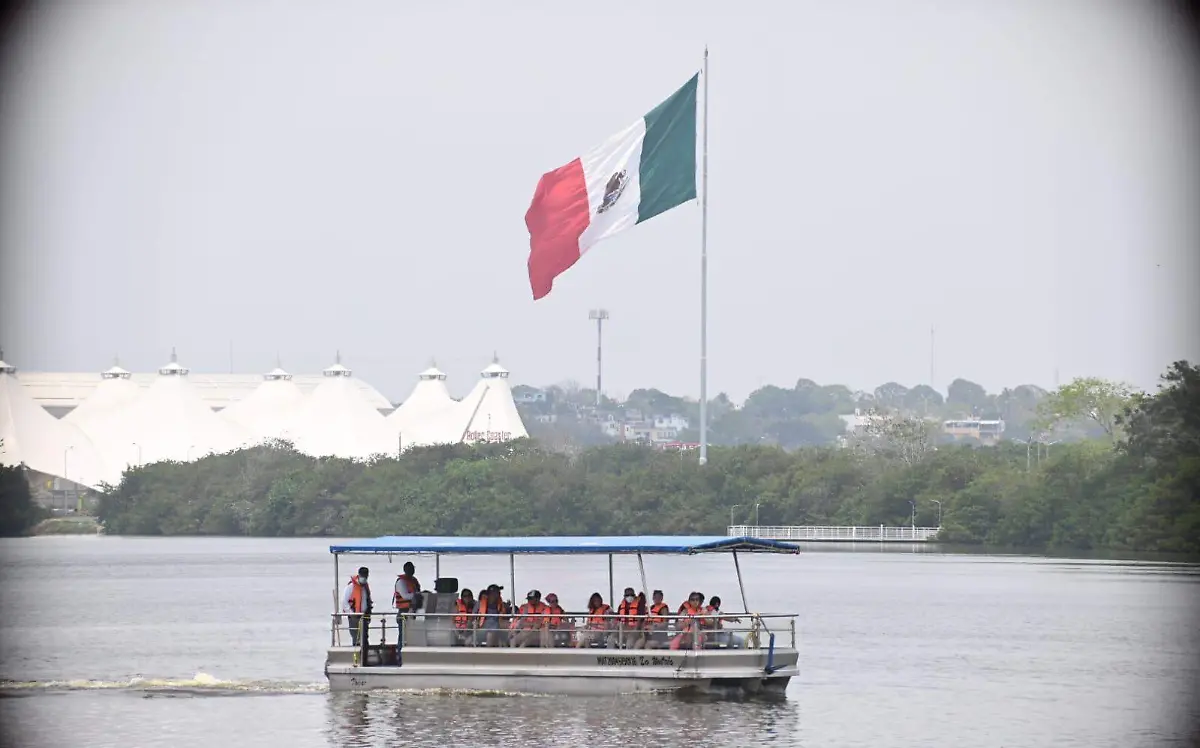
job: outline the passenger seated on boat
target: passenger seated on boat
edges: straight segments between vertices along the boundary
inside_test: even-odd
[[[476,624],[478,629],[477,640],[478,645],[495,647],[503,645],[503,621],[504,605],[501,599],[501,586],[492,584],[482,593],[477,606]]]
[[[541,602],[541,592],[535,589],[527,593],[526,603],[520,607],[518,616],[514,617],[513,622],[515,634],[513,641],[513,647],[542,647],[542,631],[546,623],[546,606]]]
[[[471,589],[462,589],[459,598],[455,601],[456,607],[456,614],[453,620],[455,628],[455,641],[458,646],[467,646],[474,643],[473,619],[476,612],[476,606]]]
[[[664,595],[662,590],[654,590],[652,594],[652,602],[648,607],[647,612],[648,616],[646,630],[647,637],[646,642],[648,648],[664,648],[668,646],[668,624],[669,606],[663,601]]]
[[[611,633],[612,625],[610,617],[611,613],[611,608],[603,599],[599,592],[594,592],[591,596],[587,605],[588,614],[584,631],[580,632],[577,641],[577,648],[593,646],[600,647],[615,646],[615,634]]]
[[[644,594],[635,596],[633,588],[627,587],[624,591],[622,601],[619,605],[617,610],[619,628],[618,633],[621,646],[625,648],[642,648],[645,643],[645,618],[646,610]]]
[[[693,591],[689,596],[688,600],[681,605],[678,612],[677,625],[678,634],[673,638],[669,646],[670,649],[687,649],[703,646],[703,635],[700,629],[698,617],[703,615],[703,604],[704,598],[702,593]]]
[[[722,645],[732,648],[738,648],[744,645],[744,639],[735,633],[722,631],[723,627],[722,621],[741,622],[739,617],[722,617],[721,618],[707,619],[701,621],[701,627],[707,630],[714,631],[710,641],[711,645]],[[704,611],[704,615],[720,615],[721,600],[719,596],[712,596]]]
[[[570,644],[572,635],[571,624],[566,618],[564,609],[559,606],[557,594],[552,592],[546,595],[546,625],[543,629],[544,636],[542,647],[565,647]]]

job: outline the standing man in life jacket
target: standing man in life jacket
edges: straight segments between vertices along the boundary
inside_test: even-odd
[[[415,565],[411,562],[406,562],[403,566],[403,574],[398,575],[394,589],[393,604],[397,611],[396,619],[398,631],[397,636],[397,659],[399,663],[400,653],[403,647],[405,632],[405,618],[421,608],[421,586],[415,575]]]
[[[341,604],[341,613],[348,614],[348,622],[353,646],[360,647],[360,631],[363,636],[362,643],[366,642],[368,632],[370,617],[373,607],[368,580],[370,570],[366,567],[360,567],[356,575],[350,579],[343,592]]]

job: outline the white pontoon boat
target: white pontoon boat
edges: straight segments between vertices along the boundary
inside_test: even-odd
[[[469,538],[413,536],[354,541],[329,547],[335,562],[335,600],[340,600],[339,558],[344,555],[434,555],[436,580],[433,591],[423,592],[418,612],[404,615],[400,627],[395,613],[377,607],[358,646],[350,646],[346,615],[335,609],[325,669],[332,690],[411,689],[477,690],[548,694],[609,694],[660,691],[783,693],[791,677],[799,674],[794,614],[766,614],[749,612],[737,554],[748,552],[799,553],[798,545],[748,537],[702,536]],[[578,633],[596,626],[595,616],[567,611],[553,629],[544,622],[541,647],[478,646],[484,639],[474,636],[475,615],[464,630],[464,617],[457,613],[458,580],[440,577],[442,555],[509,555],[510,591],[516,591],[516,554],[609,556],[609,605],[614,606],[613,555],[636,555],[643,588],[647,592],[643,555],[731,553],[736,569],[743,611],[709,616],[667,616],[666,630],[627,648],[627,632],[643,627],[641,620],[631,626],[629,617],[608,616],[606,635],[578,638]]]

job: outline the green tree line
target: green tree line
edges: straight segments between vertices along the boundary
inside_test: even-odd
[[[284,442],[206,458],[190,464],[160,463],[133,469],[101,497],[98,514],[109,533],[147,535],[367,536],[397,533],[465,535],[688,533],[724,533],[727,523],[752,523],[755,503],[761,525],[908,525],[934,526],[941,519],[943,541],[1008,547],[1200,552],[1200,368],[1179,362],[1170,367],[1157,394],[1134,396],[1114,420],[1111,437],[1038,449],[1035,459],[1026,443],[1005,442],[995,447],[892,443],[916,438],[906,428],[851,448],[817,446],[788,451],[775,446],[753,445],[711,448],[707,466],[699,467],[694,455],[630,445],[597,446],[569,456],[530,441],[423,448],[366,462],[303,456]]]
[[[32,495],[26,468],[22,466],[0,465],[0,537],[10,537],[22,535],[47,516],[47,512],[37,505]]]

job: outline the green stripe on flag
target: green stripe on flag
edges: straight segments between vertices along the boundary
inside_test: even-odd
[[[697,197],[696,180],[697,93],[699,73],[644,117],[646,130],[642,147],[639,171],[641,197],[638,214],[638,224],[671,208]]]

